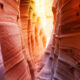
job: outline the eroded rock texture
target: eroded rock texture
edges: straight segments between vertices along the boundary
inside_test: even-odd
[[[24,45],[22,45],[26,47],[26,48],[28,60],[30,61],[30,56],[32,60],[32,61],[36,63],[37,63],[38,60],[40,55],[44,49],[46,45],[46,37],[43,29],[40,25],[40,17],[37,16],[35,10],[35,0],[21,0],[20,3],[20,13],[21,21],[22,25],[21,26],[22,36],[24,40],[23,41]]]
[[[34,0],[20,0],[22,1],[18,0],[0,0],[0,40],[1,48],[4,64],[6,80],[34,80],[35,76],[34,74],[35,68],[33,67],[37,67],[35,65],[37,55],[38,55],[39,50],[43,50],[41,49],[45,48],[46,39],[43,29],[42,29],[39,27],[38,18],[35,19],[36,15],[35,17],[34,10]],[[34,55],[37,54],[36,56]],[[33,6],[32,5],[33,3]]]
[[[5,0],[7,1],[3,0],[0,0],[0,41],[2,52],[4,62],[5,70],[6,80],[31,80],[31,76],[30,71],[28,64],[25,59],[24,56],[22,46],[21,35],[20,30],[20,26],[18,24],[19,8],[19,1],[15,0]]]
[[[2,57],[1,46],[0,47],[0,80],[5,80],[5,76],[4,67],[3,58]]]
[[[51,44],[49,43],[47,50],[46,50],[42,61],[40,65],[40,67],[38,71],[39,74],[38,75],[37,80],[80,80],[80,42],[79,44],[80,36],[80,14],[79,16],[80,12],[79,10],[80,8],[80,0],[54,0],[53,7],[54,16],[55,20],[55,30],[52,35],[51,40],[53,40],[49,42],[51,42]]]
[[[80,22],[80,14],[79,16],[80,10],[79,12],[80,6],[80,0],[54,0],[53,7],[54,16],[55,22],[55,32],[54,30],[51,36],[51,39],[47,48],[45,51],[44,55],[42,58],[41,64],[40,65],[38,70],[37,68],[36,79],[35,78],[35,72],[34,74],[35,69],[36,65],[35,67],[36,60],[37,59],[39,55],[38,56],[39,51],[42,52],[44,47],[45,47],[46,39],[44,32],[44,31],[40,26],[40,18],[36,16],[34,6],[35,8],[35,0],[20,0],[22,1],[14,0],[0,0],[0,41],[2,54],[4,63],[5,72],[5,76],[6,80],[48,80],[80,80],[80,47],[79,39],[80,41],[80,32],[79,28]]]

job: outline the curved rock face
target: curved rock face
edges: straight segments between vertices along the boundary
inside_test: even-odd
[[[0,0],[0,41],[2,54],[4,63],[5,70],[6,80],[34,80],[35,77],[34,72],[34,62],[36,62],[34,59],[40,55],[37,55],[33,60],[33,56],[43,49],[45,47],[46,39],[44,32],[43,28],[42,30],[39,24],[39,17],[36,18],[34,7],[33,8],[30,4],[31,1],[31,4],[34,4],[34,0],[30,1],[31,0],[21,0],[21,2],[17,0]],[[51,39],[46,50],[45,51],[44,55],[42,58],[41,63],[38,70],[38,76],[36,73],[36,77],[37,76],[35,80],[79,80],[80,78],[80,42],[79,44],[80,36],[80,14],[79,16],[80,10],[79,12],[80,6],[80,1],[78,0],[54,0],[53,7],[52,11],[53,10],[55,22],[55,32],[54,30],[51,36]],[[21,23],[21,26],[17,23]],[[19,8],[20,5],[20,10]],[[21,22],[19,21],[21,20]]]
[[[40,63],[40,67],[38,71],[39,71],[39,76],[38,74],[37,80],[79,80],[80,78],[80,65],[79,67],[80,59],[80,47],[79,49],[80,45],[79,41],[80,39],[80,25],[79,27],[80,19],[79,11],[80,7],[80,1],[78,0],[54,0],[53,9],[55,21],[55,30],[52,35],[54,37],[52,38],[51,36],[52,41],[51,42],[50,40],[51,44],[49,44],[44,56],[41,65]]]
[[[5,80],[5,76],[4,67],[3,58],[2,57],[1,46],[0,47],[0,80]]]
[[[5,70],[6,80],[31,80],[31,77],[29,68],[28,64],[24,58],[24,56],[22,46],[21,35],[20,30],[20,26],[18,24],[19,8],[19,1],[15,0],[5,0],[7,1],[3,0],[0,0],[0,41],[2,52],[4,62]]]
[[[4,64],[5,70],[6,80],[34,80],[34,69],[35,63],[33,63],[37,61],[36,59],[37,55],[33,60],[33,55],[34,57],[36,52],[38,55],[38,51],[43,49],[45,47],[46,39],[43,29],[41,29],[37,23],[38,22],[36,18],[36,21],[34,21],[34,17],[35,15],[33,13],[34,8],[32,6],[31,8],[30,1],[33,5],[34,1],[32,0],[33,1],[27,0],[5,0],[7,1],[3,0],[0,0],[0,41],[2,53]]]
[[[40,25],[40,17],[37,16],[35,10],[35,0],[30,0],[32,1],[28,0],[21,0],[20,3],[20,15],[21,19],[20,17],[21,21],[21,26],[22,36],[24,40],[23,41],[24,45],[22,45],[26,47],[27,55],[28,57],[27,58],[30,58],[30,56],[32,60],[36,63],[37,63],[37,61],[40,55],[38,54],[41,54],[44,49],[46,45],[46,36],[43,29]],[[39,51],[40,49],[40,53]],[[27,59],[29,60],[31,59]],[[26,56],[26,53],[25,54]]]

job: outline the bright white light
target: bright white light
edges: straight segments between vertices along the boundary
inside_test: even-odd
[[[47,38],[46,49],[50,40],[50,37],[47,37]]]
[[[47,36],[47,40],[46,47],[47,47],[50,39],[51,31],[52,33],[53,23],[53,17],[52,8],[52,4],[53,0],[35,0],[35,6],[36,10],[35,8],[37,16],[40,17],[40,25],[43,29],[45,33]]]

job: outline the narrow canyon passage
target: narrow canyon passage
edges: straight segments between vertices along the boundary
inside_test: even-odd
[[[33,1],[27,0],[22,0],[20,3],[20,13],[21,21],[21,25],[22,39],[24,39],[23,41],[24,45],[22,46],[25,46],[27,53],[27,57],[31,57],[31,61],[33,61],[33,62],[36,66],[37,67],[40,61],[42,55],[43,55],[46,48],[48,44],[53,28],[53,17],[52,8],[52,4],[53,0],[49,1],[50,0],[43,0],[45,1],[41,0],[31,0]],[[26,56],[26,53],[25,54]]]
[[[3,59],[3,63],[2,61],[0,62],[4,65],[2,70],[4,69],[3,73],[5,73],[4,75],[7,80],[35,80],[36,75],[38,74],[37,71],[37,70],[40,65],[42,55],[43,57],[44,52],[46,49],[48,45],[48,44],[51,34],[53,27],[53,21],[52,4],[53,0],[49,1],[49,0],[15,0],[0,0],[0,35],[1,51],[0,49]]]
[[[0,80],[80,80],[80,34],[80,0],[0,0]]]

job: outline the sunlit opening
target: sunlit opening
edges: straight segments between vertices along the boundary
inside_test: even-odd
[[[40,16],[40,22],[41,28],[42,26],[44,30],[47,38],[46,46],[46,48],[48,44],[50,39],[51,33],[53,29],[53,19],[52,6],[53,0],[35,0],[36,5],[35,9],[36,7],[35,11],[36,9],[36,13],[39,18]]]

